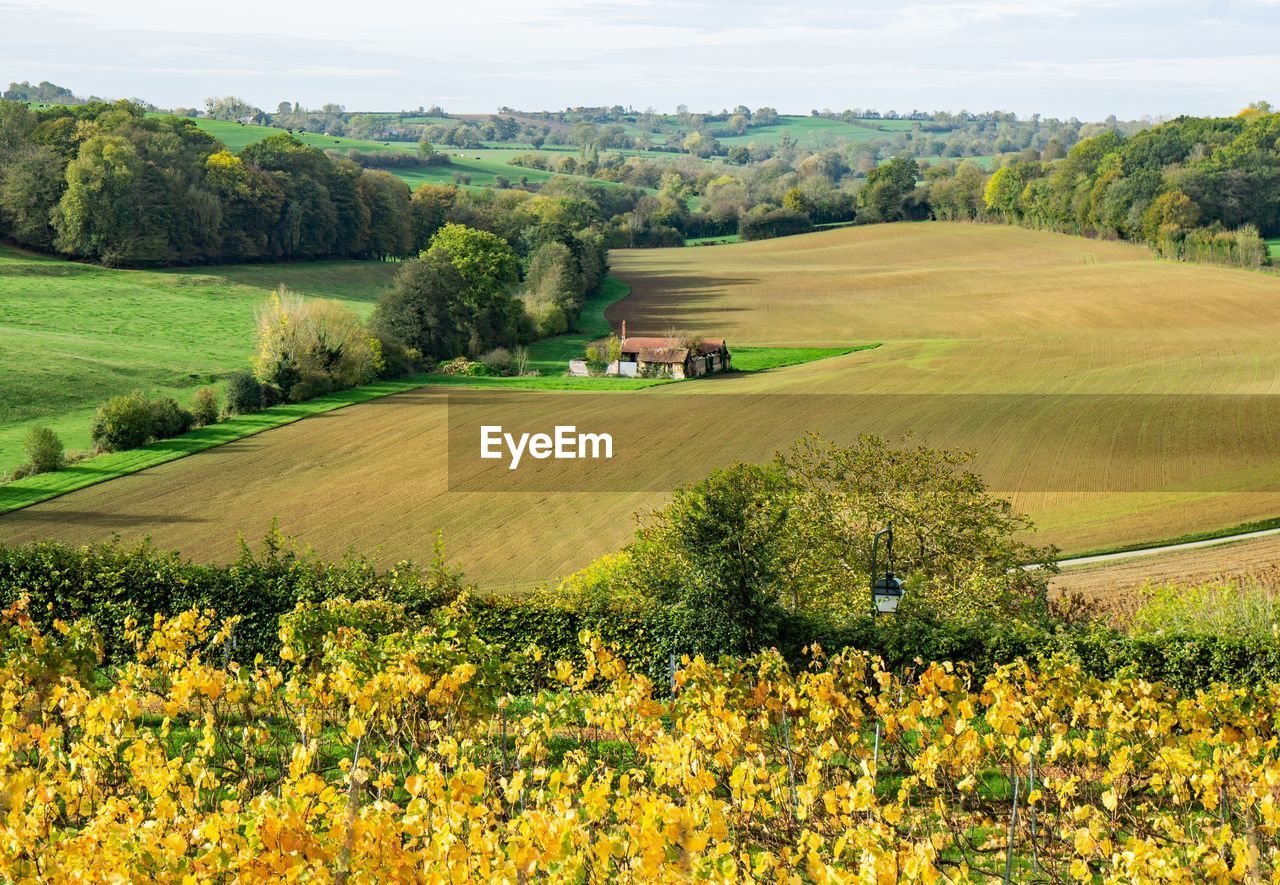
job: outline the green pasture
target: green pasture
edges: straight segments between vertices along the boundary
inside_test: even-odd
[[[532,183],[542,183],[559,174],[511,165],[509,161],[517,155],[533,151],[533,147],[472,148],[468,149],[439,145],[436,150],[449,156],[450,162],[447,166],[425,166],[414,168],[391,168],[387,171],[414,187],[424,183],[441,184],[457,183],[460,176],[465,184],[475,187],[493,186],[500,175],[514,185],[523,178]],[[279,128],[200,118],[195,121],[199,128],[222,141],[233,152],[238,153],[250,144],[285,131]],[[304,143],[322,150],[378,152],[416,153],[417,143],[401,141],[380,142],[294,131],[294,136]],[[544,150],[577,154],[577,148],[558,147]],[[608,186],[615,183],[600,181]]]
[[[977,156],[949,157],[933,155],[916,158],[919,162],[931,165],[936,165],[940,163],[950,163],[958,165],[962,163],[972,163],[987,171],[992,171],[996,164],[996,157],[989,155]]]
[[[274,287],[283,284],[309,296],[338,299],[365,316],[394,273],[397,264],[358,261],[226,266],[160,271],[112,270],[0,247],[0,368],[6,381],[0,389],[0,474],[23,460],[21,441],[34,423],[54,428],[71,450],[88,449],[90,419],[98,404],[112,396],[138,390],[188,401],[197,387],[217,382],[233,371],[247,366],[251,354],[255,311]]]
[[[914,121],[902,120],[867,120],[859,121],[862,125],[818,117],[796,116],[780,116],[778,124],[761,127],[750,127],[743,135],[720,137],[719,141],[726,145],[748,144],[754,142],[762,144],[777,144],[783,131],[789,131],[800,146],[810,147],[843,142],[871,141],[890,138],[897,133],[910,130]]]

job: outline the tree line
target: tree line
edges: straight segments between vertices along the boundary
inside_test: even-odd
[[[1110,131],[1080,142],[1059,160],[1021,153],[987,177],[967,164],[926,170],[923,184],[891,189],[877,207],[885,221],[923,213],[936,218],[980,218],[1081,235],[1144,242],[1164,256],[1256,267],[1268,262],[1264,238],[1280,235],[1280,115],[1261,102],[1230,118],[1180,118],[1126,137]]]
[[[570,240],[565,224],[582,230],[600,223],[600,210],[583,191],[562,197],[575,205],[559,215],[539,203],[522,214],[516,207],[532,197],[526,192],[492,201],[459,197],[456,189],[432,190],[416,200],[406,183],[383,171],[363,168],[348,158],[329,156],[282,131],[233,154],[188,118],[148,116],[137,103],[96,103],[31,110],[22,102],[0,101],[0,236],[29,248],[120,266],[333,258],[405,258],[421,252],[450,210],[510,235],[521,258],[528,250],[523,225],[539,226],[529,213],[554,217],[560,239]]]
[[[1082,235],[1145,242],[1164,256],[1251,266],[1267,263],[1264,239],[1280,235],[1280,115],[1260,102],[1231,118],[1183,117],[1152,127],[1046,125],[1030,137],[1032,144],[1006,156],[994,171],[965,159],[922,163],[910,149],[884,158],[862,146],[805,151],[793,143],[759,160],[748,155],[745,165],[691,158],[645,159],[609,152],[584,158],[536,153],[513,158],[515,164],[615,181],[648,190],[629,210],[610,219],[609,240],[614,247],[674,245],[686,238],[739,234],[749,239],[803,232],[818,224],[838,222],[872,223],[926,219],[995,221]],[[1004,122],[978,119],[973,127]]]

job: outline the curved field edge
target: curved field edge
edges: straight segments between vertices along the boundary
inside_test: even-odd
[[[578,325],[584,330],[538,341],[529,347],[531,368],[555,368],[559,375],[516,378],[449,376],[423,373],[406,379],[384,380],[301,403],[280,405],[197,429],[179,437],[155,442],[137,449],[95,456],[55,471],[0,484],[0,514],[16,511],[73,492],[227,444],[319,414],[424,387],[499,388],[533,390],[587,390],[599,392],[620,392],[674,382],[661,379],[572,378],[562,374],[569,359],[580,354],[587,343],[612,331],[604,309],[630,294],[627,285],[609,276],[600,294],[586,303]],[[800,364],[878,346],[868,344],[837,348],[787,348],[743,347],[743,371],[760,371]]]

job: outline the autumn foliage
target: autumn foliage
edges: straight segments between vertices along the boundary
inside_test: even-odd
[[[893,674],[862,654],[847,652],[793,673],[774,652],[740,660],[683,660],[668,684],[634,674],[592,636],[583,634],[585,666],[544,660],[559,686],[532,698],[505,694],[507,659],[475,637],[461,608],[442,611],[422,624],[391,603],[338,601],[299,610],[281,620],[282,659],[240,667],[231,657],[237,624],[194,609],[135,632],[136,660],[103,671],[97,638],[83,621],[41,633],[21,603],[0,620],[0,874],[4,881],[131,880],[503,881],[850,880],[885,882],[982,879],[1008,870],[1013,880],[1229,881],[1273,876],[1277,865],[1280,689],[1212,686],[1192,697],[1137,679],[1096,680],[1064,661],[1004,666],[978,685],[951,665],[930,664]]]

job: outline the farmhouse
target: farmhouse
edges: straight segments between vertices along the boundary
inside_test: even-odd
[[[634,377],[656,377],[667,376],[679,380],[726,371],[731,367],[731,356],[724,340],[718,338],[630,337],[626,335],[626,324],[624,320],[622,327],[622,335],[618,342],[621,351],[618,359],[608,363],[603,374],[611,376]],[[577,359],[570,362],[570,375],[589,375],[590,371],[585,360]],[[607,352],[608,342],[602,341],[592,345],[599,352]]]

